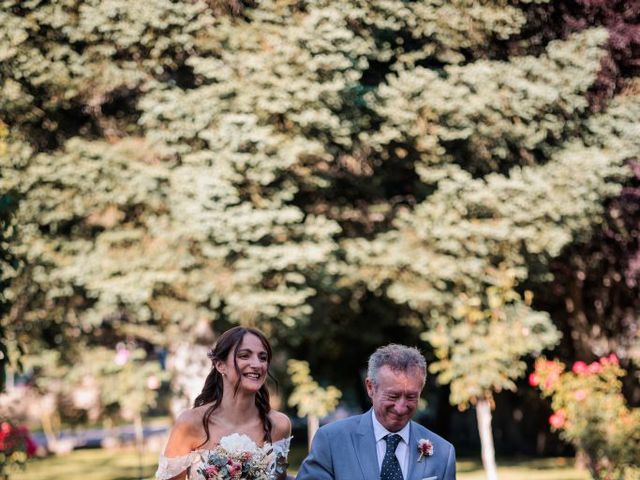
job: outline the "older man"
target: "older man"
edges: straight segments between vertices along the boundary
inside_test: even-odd
[[[376,350],[369,359],[366,389],[374,407],[366,413],[324,426],[317,433],[313,441],[311,450],[301,467],[296,480],[456,480],[455,449],[450,443],[412,420],[426,379],[426,364],[424,358],[417,349],[401,345],[391,344]]]

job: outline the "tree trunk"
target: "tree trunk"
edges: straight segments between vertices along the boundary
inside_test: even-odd
[[[481,442],[482,458],[483,466],[486,473],[487,480],[498,480],[491,424],[492,420],[491,409],[490,402],[486,399],[482,399],[477,402],[476,408],[478,427]]]
[[[56,452],[58,451],[58,439],[53,425],[52,416],[55,415],[48,412],[44,412],[40,417],[43,432],[47,441],[47,447],[49,451]]]
[[[139,474],[138,478],[141,480],[143,479],[143,464],[142,459],[144,447],[144,429],[141,412],[137,412],[134,418],[134,427],[138,457],[138,466]]]
[[[571,339],[577,357],[586,361],[593,357],[592,342],[597,340],[591,337],[591,329],[585,308],[584,301],[584,273],[585,267],[581,259],[574,258],[574,263],[578,267],[567,280],[567,293],[565,297],[565,307],[567,314],[567,322],[571,329]]]
[[[211,363],[207,356],[210,347],[190,342],[183,341],[170,346],[167,366],[172,374],[171,389],[173,393],[170,403],[170,408],[173,419],[177,418],[179,413],[193,406],[195,398],[201,393],[205,380],[211,368]]]
[[[134,428],[136,444],[139,451],[143,450],[144,446],[144,434],[142,418],[141,413],[137,412],[134,418]]]
[[[314,415],[310,415],[307,417],[308,437],[308,447],[310,451],[313,438],[319,427],[319,418]]]

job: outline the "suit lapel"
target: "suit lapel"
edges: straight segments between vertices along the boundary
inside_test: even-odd
[[[425,475],[425,467],[427,462],[425,458],[422,458],[421,462],[418,462],[418,450],[417,445],[420,438],[416,423],[411,420],[410,427],[410,434],[408,447],[409,449],[409,462],[407,476],[407,480],[421,480]]]
[[[358,461],[363,474],[363,478],[369,480],[379,478],[380,474],[378,464],[377,454],[372,422],[371,417],[371,410],[361,416],[359,425],[356,431],[352,434]]]

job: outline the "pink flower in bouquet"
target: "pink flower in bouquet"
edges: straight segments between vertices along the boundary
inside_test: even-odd
[[[533,387],[537,387],[540,383],[540,379],[537,373],[536,372],[532,372],[528,377],[529,385]]]
[[[241,459],[242,457],[242,461],[245,462],[250,461],[253,456],[253,454],[251,452],[247,451],[243,453]]]
[[[210,465],[212,466],[208,466],[205,470],[205,474],[206,478],[214,478],[220,471],[220,467],[217,465]]]
[[[585,374],[588,373],[588,368],[587,364],[583,361],[578,361],[576,362],[575,362],[572,368],[573,373],[581,375],[581,374]]]
[[[228,467],[229,473],[232,478],[240,478],[240,476],[242,472],[242,464],[239,462],[232,459],[229,459],[228,463]]]
[[[561,428],[565,425],[566,421],[566,413],[562,410],[558,410],[558,411],[553,413],[549,418],[549,422],[552,427],[556,429],[560,429]]]

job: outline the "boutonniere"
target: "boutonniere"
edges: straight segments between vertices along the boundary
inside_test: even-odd
[[[434,449],[433,445],[431,441],[423,438],[419,440],[417,446],[419,455],[418,462],[422,462],[421,461],[423,457],[432,456]]]

